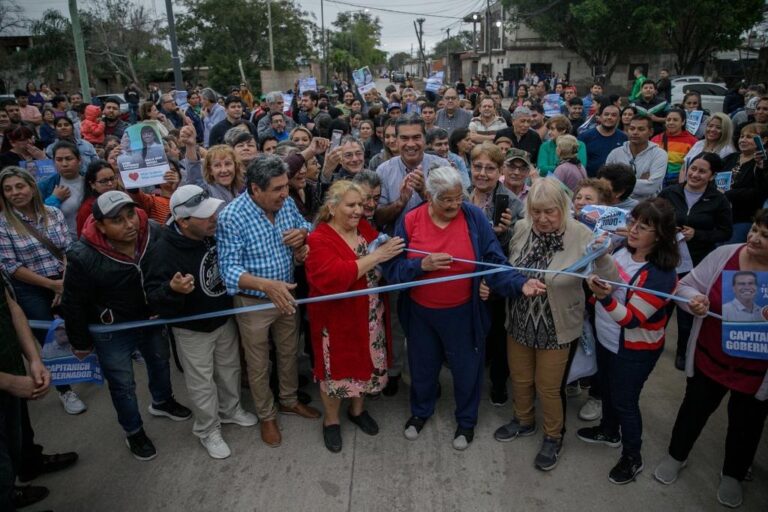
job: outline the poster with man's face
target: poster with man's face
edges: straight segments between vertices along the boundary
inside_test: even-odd
[[[722,327],[723,349],[725,353],[734,357],[740,357],[754,359],[768,359],[768,272],[736,271],[723,271],[722,276]]]

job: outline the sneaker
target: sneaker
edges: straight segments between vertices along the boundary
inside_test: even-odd
[[[383,396],[390,397],[396,395],[399,389],[399,384],[400,376],[399,375],[395,376],[390,376],[387,383],[382,392]]]
[[[71,415],[77,415],[86,411],[87,407],[77,394],[71,389],[67,391],[59,394],[59,398],[66,412]]]
[[[474,437],[474,428],[463,428],[459,427],[456,431],[452,444],[454,449],[461,451],[467,449],[472,442]]]
[[[577,382],[572,384],[567,385],[565,390],[566,392],[566,397],[569,398],[580,396],[581,392],[581,389]]]
[[[156,450],[151,440],[146,435],[143,429],[138,430],[140,431],[126,437],[126,444],[129,448],[135,458],[142,461],[146,461],[154,459],[157,455]]]
[[[562,449],[562,440],[545,436],[542,443],[542,446],[535,459],[534,464],[536,468],[542,471],[549,471],[555,468],[558,462],[559,455]]]
[[[150,414],[157,416],[161,416],[169,418],[175,421],[183,421],[188,419],[192,416],[192,412],[187,408],[178,403],[172,396],[171,398],[161,404],[151,404],[148,409]]]
[[[594,426],[579,429],[577,432],[577,437],[585,442],[595,444],[604,444],[610,447],[616,448],[622,445],[620,435],[611,435],[604,432],[600,426]]]
[[[426,419],[423,419],[416,416],[413,416],[406,422],[404,430],[404,435],[408,440],[413,441],[417,439],[426,422]]]
[[[584,421],[595,421],[601,419],[602,415],[602,401],[594,398],[590,397],[581,408],[578,414],[579,418]]]
[[[741,483],[733,477],[722,475],[719,487],[717,493],[718,502],[723,505],[730,508],[737,508],[741,506],[743,502],[743,493]]]
[[[215,459],[225,459],[231,455],[231,451],[229,447],[222,437],[220,430],[214,430],[212,433],[205,437],[200,438],[201,443],[211,457]]]
[[[137,349],[132,352],[131,357],[131,358],[136,364],[141,365],[145,365],[145,361],[140,351]]]
[[[644,468],[642,459],[636,459],[623,454],[619,461],[611,470],[609,474],[609,481],[618,485],[623,485],[634,481],[637,476]]]
[[[661,483],[667,485],[673,484],[677,480],[679,473],[687,464],[687,460],[682,462],[678,461],[668,454],[663,461],[658,465],[654,471],[653,475],[656,480]]]
[[[508,423],[498,428],[494,433],[494,437],[497,441],[504,442],[512,441],[518,437],[524,437],[533,435],[536,431],[536,427],[535,423],[530,425],[521,425],[517,419],[515,418]]]
[[[490,401],[493,406],[500,407],[506,404],[508,400],[508,394],[506,389],[502,388],[503,389],[492,389],[490,395]]]
[[[233,415],[229,417],[222,417],[220,421],[223,424],[235,424],[244,427],[250,427],[256,425],[258,422],[258,417],[242,408],[238,407]]]
[[[379,427],[377,423],[370,415],[366,409],[360,415],[354,416],[348,410],[347,415],[350,421],[359,427],[362,431],[368,435],[373,436],[377,435],[379,432]]]

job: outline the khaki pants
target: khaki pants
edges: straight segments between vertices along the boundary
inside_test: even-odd
[[[542,350],[527,347],[508,337],[507,341],[512,393],[515,416],[522,425],[532,425],[535,421],[534,400],[538,393],[543,415],[543,430],[546,436],[557,439],[562,438],[563,416],[563,405],[560,390],[569,355],[568,347],[558,350]]]
[[[209,333],[177,328],[172,329],[177,344],[178,352],[184,371],[184,377],[195,419],[192,432],[199,437],[206,437],[216,430],[220,428],[220,417],[232,417],[240,406],[240,360],[238,346],[238,333],[234,319],[230,318],[224,325]]]
[[[284,315],[276,309],[252,312],[237,314],[237,322],[240,328],[241,340],[246,360],[249,383],[257,415],[262,422],[275,419],[277,413],[269,383],[269,336],[271,332],[276,352],[277,373],[279,382],[279,398],[282,405],[292,407],[297,403],[298,375],[297,355],[298,347],[298,330],[297,315]],[[253,297],[236,296],[233,301],[236,308],[272,302],[270,300]]]

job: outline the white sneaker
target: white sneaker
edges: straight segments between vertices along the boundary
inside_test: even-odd
[[[581,408],[578,414],[579,418],[584,421],[594,421],[600,419],[602,416],[602,401],[594,398],[590,397],[587,401]]]
[[[71,415],[81,414],[87,410],[87,406],[85,404],[74,391],[70,389],[64,393],[59,394],[59,398],[61,401],[66,412]]]
[[[257,416],[239,407],[234,414],[230,417],[224,418],[223,416],[221,419],[221,423],[226,424],[235,424],[244,427],[250,427],[256,425],[259,421]]]
[[[222,437],[219,430],[216,430],[206,437],[200,439],[201,444],[205,447],[210,456],[215,459],[225,459],[231,455],[231,451],[229,447]]]

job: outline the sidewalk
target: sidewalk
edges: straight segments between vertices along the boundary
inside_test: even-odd
[[[178,423],[144,414],[145,429],[158,448],[158,458],[147,463],[135,460],[127,449],[106,389],[88,385],[74,386],[90,408],[83,416],[66,416],[54,391],[30,408],[37,441],[49,452],[76,450],[81,460],[67,471],[38,478],[32,483],[50,487],[50,497],[28,511],[51,509],[57,512],[133,511],[303,511],[341,512],[346,511],[547,511],[693,512],[727,510],[716,501],[726,428],[724,405],[713,415],[691,455],[688,466],[674,485],[665,487],[654,480],[651,473],[664,454],[684,390],[685,376],[673,368],[674,340],[669,340],[664,354],[646,386],[643,395],[645,469],[636,482],[623,486],[611,485],[606,476],[618,459],[621,450],[585,444],[575,437],[575,430],[584,425],[576,415],[587,394],[569,400],[565,445],[558,468],[546,474],[532,468],[542,434],[502,444],[492,440],[493,431],[511,417],[511,403],[495,409],[484,396],[474,443],[463,453],[451,449],[454,427],[450,373],[442,372],[443,394],[436,413],[415,443],[402,437],[402,426],[409,415],[407,387],[396,396],[368,402],[369,411],[380,424],[381,434],[370,438],[345,421],[342,427],[344,447],[340,454],[332,454],[323,447],[320,419],[313,421],[282,415],[283,446],[270,449],[260,441],[258,426],[249,429],[227,424],[223,432],[234,454],[227,460],[212,460],[191,432],[192,420]],[[746,482],[743,511],[768,511],[768,436],[764,435],[754,463],[754,482]],[[134,366],[142,411],[149,405],[145,366]],[[188,404],[182,376],[174,368],[173,383],[177,399]],[[244,407],[251,409],[250,394],[244,389]],[[309,385],[315,403],[319,407],[315,385]]]

